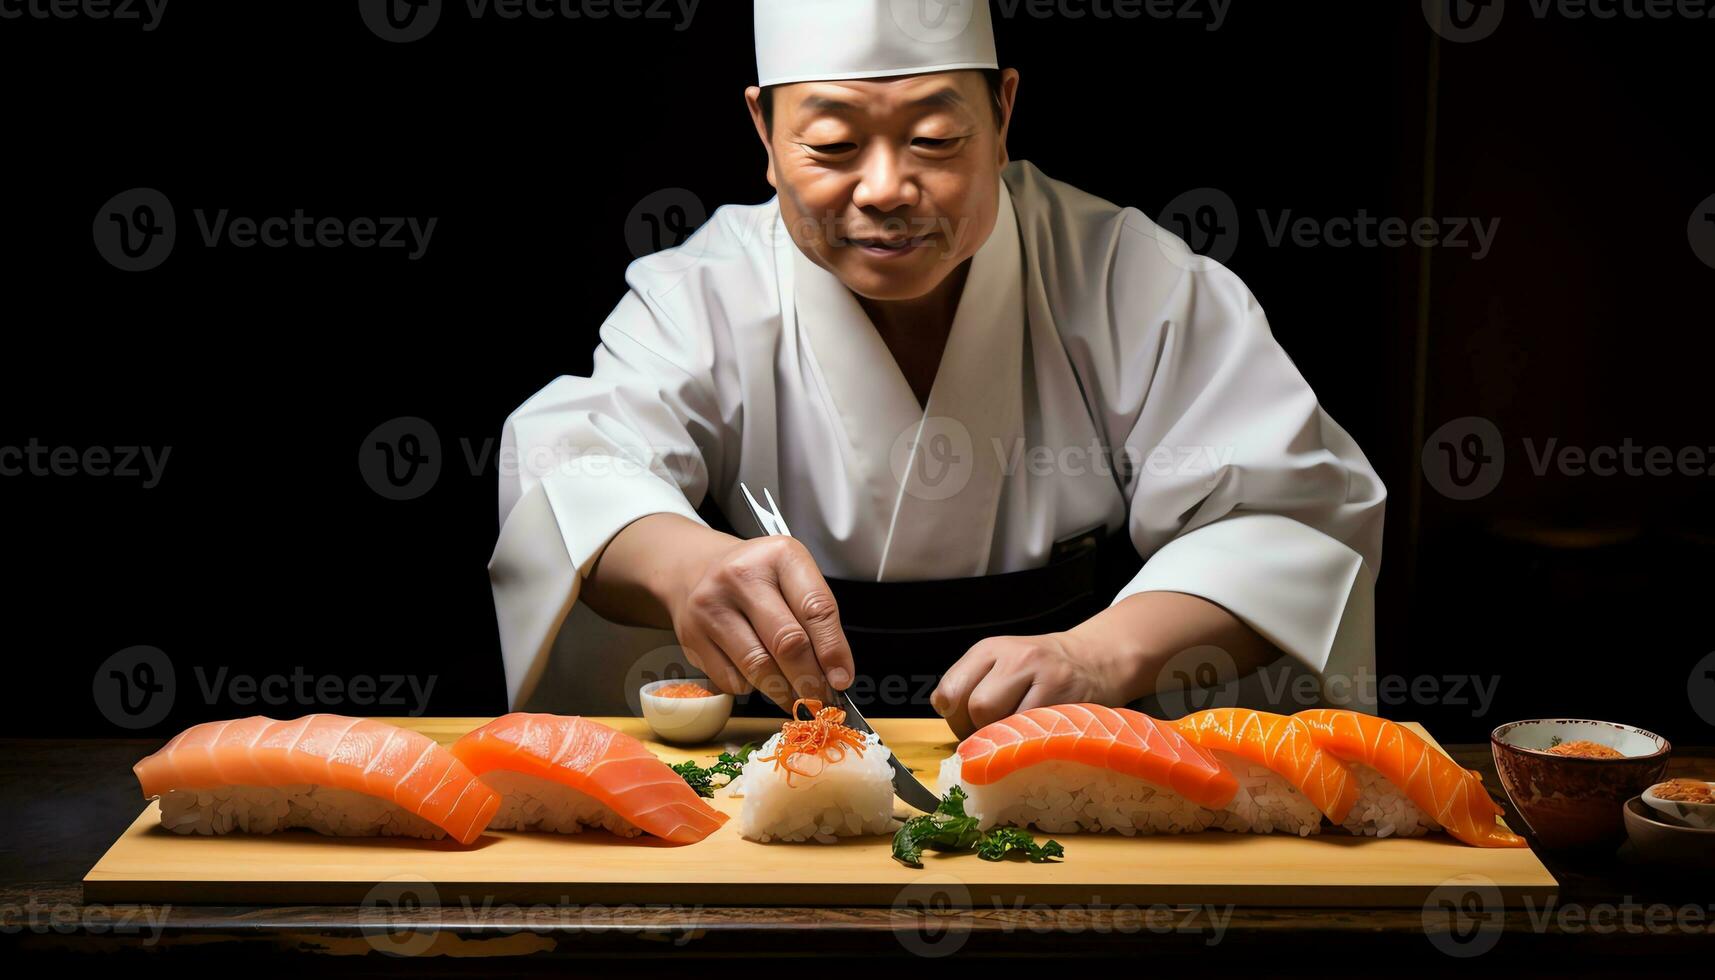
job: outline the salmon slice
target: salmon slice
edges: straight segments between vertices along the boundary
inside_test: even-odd
[[[1307,724],[1321,747],[1344,761],[1369,765],[1396,786],[1423,811],[1431,815],[1449,834],[1468,844],[1483,847],[1526,847],[1528,842],[1495,822],[1503,811],[1482,786],[1480,774],[1462,768],[1406,727],[1372,715],[1340,709],[1315,709],[1297,712],[1293,717]]]
[[[146,799],[154,799],[174,790],[204,790],[227,786],[262,787],[311,784],[361,792],[394,804],[433,823],[464,845],[479,837],[500,805],[500,796],[478,780],[471,771],[429,737],[379,721],[328,714],[313,714],[286,722],[260,716],[194,725],[133,766]]]
[[[1017,770],[1049,760],[1071,761],[1111,770],[1168,787],[1198,805],[1214,809],[1227,807],[1238,791],[1237,779],[1207,750],[1188,740],[1177,728],[1136,711],[1093,704],[1072,704],[1030,709],[979,729],[959,745],[961,781],[969,785],[984,785],[998,781]]]
[[[703,801],[678,774],[654,756],[640,740],[583,717],[513,712],[469,733],[452,746],[451,752],[479,775],[496,770],[511,770],[558,783],[590,796],[648,834],[684,845],[703,840],[729,818]]]
[[[1308,724],[1294,717],[1240,708],[1218,708],[1195,713],[1178,720],[1174,725],[1187,739],[1205,749],[1231,752],[1268,768],[1298,788],[1312,804],[1336,824],[1342,824],[1359,796],[1359,782],[1349,766],[1317,744],[1316,737]]]

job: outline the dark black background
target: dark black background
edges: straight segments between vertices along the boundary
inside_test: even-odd
[[[486,565],[497,529],[494,470],[465,458],[495,445],[506,414],[555,375],[587,371],[597,327],[623,293],[628,215],[651,193],[683,187],[708,209],[772,196],[741,94],[755,76],[748,3],[705,0],[692,21],[473,18],[465,3],[449,4],[427,38],[388,44],[363,25],[355,1],[281,5],[174,1],[154,31],[118,21],[0,19],[9,201],[1,231],[7,316],[0,380],[0,445],[172,447],[161,486],[98,477],[2,477],[7,734],[115,735],[90,695],[97,664],[136,643],[160,647],[180,671],[174,712],[156,731],[255,709],[202,700],[190,670],[436,676],[430,714],[491,714],[505,709]],[[1236,0],[1218,31],[1205,19],[996,18],[1002,62],[1023,72],[1009,150],[1059,179],[1153,215],[1182,192],[1210,186],[1230,195],[1241,218],[1231,264],[1263,301],[1279,339],[1391,490],[1377,642],[1384,674],[1499,678],[1498,700],[1487,712],[1443,702],[1384,707],[1390,716],[1429,719],[1444,740],[1474,740],[1503,720],[1548,714],[1639,722],[1680,741],[1711,741],[1686,686],[1693,663],[1715,648],[1708,620],[1715,477],[1535,476],[1522,444],[1715,446],[1709,399],[1712,270],[1688,246],[1687,221],[1715,188],[1707,73],[1715,21],[1538,19],[1518,0],[1490,39],[1438,44],[1416,0],[1291,3]],[[240,215],[413,216],[439,220],[421,260],[391,249],[203,247],[194,211]],[[1257,211],[1325,219],[1358,215],[1500,219],[1496,247],[1480,261],[1456,249],[1270,246]],[[159,269],[121,273],[96,253],[90,227],[106,200],[136,186],[161,190],[177,209],[179,243]],[[1462,415],[1493,420],[1505,440],[1506,472],[1495,492],[1472,502],[1447,499],[1417,467],[1426,435]],[[368,489],[357,466],[366,433],[402,415],[425,418],[441,438],[443,473],[415,500],[389,501]]]

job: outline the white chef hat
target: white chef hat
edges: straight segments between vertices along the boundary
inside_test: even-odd
[[[988,0],[754,0],[755,38],[760,86],[817,80],[868,78],[967,69],[999,68]]]

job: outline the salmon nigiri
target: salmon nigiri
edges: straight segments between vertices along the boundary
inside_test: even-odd
[[[1482,786],[1480,774],[1463,769],[1408,728],[1373,715],[1339,709],[1311,709],[1292,716],[1307,724],[1321,747],[1342,760],[1356,765],[1361,785],[1360,800],[1343,824],[1351,832],[1385,836],[1391,833],[1410,835],[1441,828],[1464,843],[1484,847],[1525,847],[1527,842],[1495,821],[1503,812]]]
[[[1300,795],[1316,812],[1300,822],[1300,829],[1312,834],[1320,829],[1320,815],[1324,814],[1336,825],[1344,822],[1359,796],[1359,781],[1350,767],[1318,745],[1314,734],[1305,722],[1289,716],[1241,708],[1216,708],[1188,715],[1174,724],[1192,742],[1215,753],[1219,759],[1229,752],[1228,768],[1254,770],[1248,774],[1258,780],[1259,814],[1269,812],[1271,803],[1279,801],[1286,810]],[[1267,778],[1271,773],[1286,781],[1284,787]]]
[[[337,836],[395,835],[437,838],[447,834],[465,845],[478,838],[499,806],[501,798],[447,751],[427,736],[379,721],[315,713],[287,722],[259,716],[194,725],[133,766],[146,799],[160,798],[162,826],[180,833],[223,834],[235,829],[256,834],[301,827]]]
[[[1192,743],[1172,725],[1128,709],[1089,704],[1072,704],[1031,709],[986,726],[968,737],[941,766],[941,791],[960,784],[966,795],[965,813],[978,818],[984,829],[997,824],[1031,825],[1050,833],[1111,830],[1126,834],[1197,831],[1211,826],[1215,812],[1227,806],[1238,791],[1237,779],[1208,751]]]
[[[680,845],[702,841],[729,818],[703,801],[678,774],[658,759],[639,740],[587,718],[521,712],[505,715],[467,734],[452,746],[451,752],[503,795],[504,801],[492,824],[494,828],[576,833],[586,826],[599,826],[625,837],[645,832]]]

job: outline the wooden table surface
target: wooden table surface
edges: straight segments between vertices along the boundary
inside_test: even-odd
[[[1446,914],[1421,908],[1392,909],[1219,907],[1005,908],[556,907],[432,907],[381,912],[353,906],[104,906],[84,904],[80,879],[142,807],[130,765],[162,744],[157,740],[0,740],[0,951],[22,963],[68,953],[105,954],[108,962],[155,958],[170,950],[172,963],[284,954],[312,958],[313,968],[348,974],[407,967],[410,972],[495,975],[571,958],[620,968],[630,976],[681,973],[689,961],[720,975],[757,956],[1083,957],[1128,960],[1142,954],[1281,969],[1373,970],[1386,961],[1388,972],[1494,971],[1551,963],[1561,972],[1687,968],[1705,976],[1715,921],[1715,881],[1664,874],[1634,862],[1628,846],[1609,857],[1572,863],[1544,855],[1562,888],[1553,905],[1500,911],[1476,909],[1461,937],[1446,936]],[[1677,747],[1670,774],[1715,777],[1715,749]],[[1449,745],[1450,755],[1498,787],[1487,745]]]

